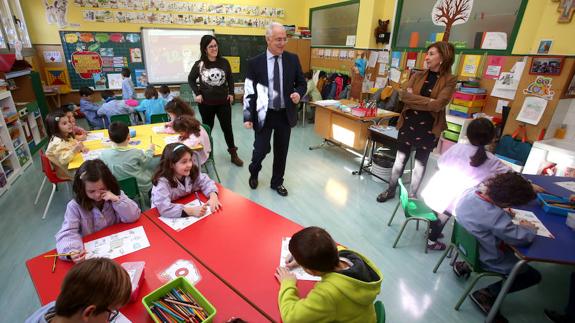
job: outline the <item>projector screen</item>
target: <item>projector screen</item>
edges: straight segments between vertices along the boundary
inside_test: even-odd
[[[170,29],[142,28],[142,42],[144,54],[144,61],[148,78],[148,82],[152,84],[176,84],[187,83],[187,78],[192,66],[200,57],[200,41],[203,35],[214,35],[214,30]]]

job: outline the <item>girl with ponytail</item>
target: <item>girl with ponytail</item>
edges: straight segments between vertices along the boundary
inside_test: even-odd
[[[433,176],[421,194],[426,204],[438,213],[438,220],[431,223],[431,228],[428,240],[428,248],[432,250],[444,250],[446,246],[438,239],[445,224],[451,215],[456,204],[463,192],[495,174],[505,173],[512,170],[490,152],[486,151],[485,146],[491,143],[495,135],[495,129],[490,120],[483,118],[473,119],[468,126],[466,134],[470,143],[458,143],[442,154],[438,161],[438,170]]]

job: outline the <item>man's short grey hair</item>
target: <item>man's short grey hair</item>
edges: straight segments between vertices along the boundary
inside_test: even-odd
[[[271,37],[273,29],[276,28],[280,28],[285,31],[285,27],[280,23],[276,22],[272,22],[266,26],[266,30],[265,34],[266,38],[267,38]]]

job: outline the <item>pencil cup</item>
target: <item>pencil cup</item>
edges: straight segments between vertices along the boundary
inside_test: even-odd
[[[129,129],[130,137],[133,138],[136,136],[136,130],[134,129]]]
[[[566,225],[573,230],[575,230],[575,213],[568,213],[568,215],[566,221]]]

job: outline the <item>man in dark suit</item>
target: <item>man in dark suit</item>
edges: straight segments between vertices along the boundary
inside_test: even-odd
[[[262,167],[261,164],[265,157],[271,150],[270,141],[273,133],[273,172],[270,187],[278,192],[282,196],[287,196],[288,192],[283,185],[286,162],[291,130],[297,124],[297,105],[306,91],[306,83],[303,75],[298,57],[294,54],[283,51],[287,41],[286,31],[280,23],[271,23],[266,30],[266,41],[268,46],[266,52],[259,55],[249,60],[245,82],[244,97],[244,126],[255,130],[254,148],[249,169],[250,173],[249,184],[252,189],[258,188],[258,174]]]

